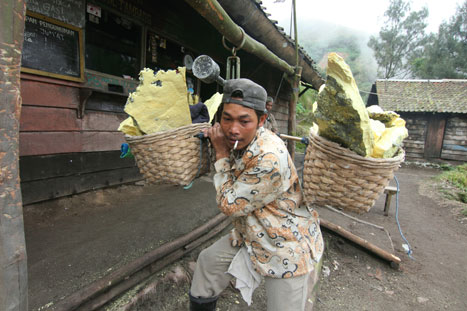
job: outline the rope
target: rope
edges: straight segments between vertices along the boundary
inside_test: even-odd
[[[415,260],[412,256],[413,251],[409,243],[403,234],[401,229],[398,217],[399,205],[399,184],[398,180],[395,175],[394,178],[396,182],[397,187],[396,198],[396,210],[395,217],[399,232],[402,238],[405,242],[406,244],[403,244],[404,250],[405,249],[406,249],[408,257],[412,259],[413,260]],[[406,247],[408,248],[404,247],[404,245],[408,246]]]
[[[194,136],[200,139],[200,155],[199,159],[200,159],[198,167],[198,170],[195,176],[191,182],[187,185],[182,188],[185,190],[187,190],[191,188],[196,178],[198,178],[202,167],[203,151],[202,153],[203,147],[203,140],[206,139],[202,136],[204,136],[203,132],[198,134]],[[209,166],[209,163],[208,164]]]
[[[274,102],[275,103],[277,102],[277,98],[280,90],[281,88],[281,87],[284,77],[285,74],[282,74],[281,77],[280,83],[275,95]]]

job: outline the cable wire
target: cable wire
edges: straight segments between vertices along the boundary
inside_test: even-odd
[[[403,234],[401,228],[398,217],[399,205],[399,184],[398,180],[396,176],[394,176],[394,181],[395,179],[397,187],[396,198],[396,208],[395,217],[399,232],[402,238],[405,242],[407,246],[407,254],[410,259],[415,260],[412,255],[413,251],[409,243]]]

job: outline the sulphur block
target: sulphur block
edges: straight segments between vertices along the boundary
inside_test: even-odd
[[[139,130],[139,129],[137,125],[132,117],[128,117],[128,118],[121,122],[119,126],[118,130],[123,132],[128,135],[133,136],[140,136],[144,134]]]
[[[403,119],[399,117],[400,118],[396,118],[391,121],[388,125],[388,127],[392,127],[396,126],[401,127],[405,127],[406,123],[407,122]]]
[[[139,77],[140,83],[135,92],[129,95],[124,111],[135,119],[139,127],[144,133],[148,134],[165,131],[191,124],[191,117],[187,97],[187,90],[185,76],[185,67],[179,67],[177,70],[159,71],[155,74],[151,69],[146,68],[141,71]]]
[[[396,119],[400,118],[400,115],[392,111],[385,111],[380,107],[376,105],[374,105],[367,108],[368,114],[369,112],[369,117],[374,120],[378,120],[384,123],[386,127],[391,127],[393,123]]]
[[[358,89],[349,66],[345,63],[344,59],[335,53],[330,53],[328,57],[327,77],[325,87],[321,89],[318,95],[318,102],[317,109],[314,115],[314,122],[318,124],[319,128],[319,135],[328,139],[328,140],[336,142],[362,156],[371,156],[374,143],[373,133],[371,129],[369,116]]]
[[[211,122],[216,114],[219,107],[221,103],[223,94],[217,92],[211,96],[212,97],[203,103],[207,106],[210,118],[210,122]]]
[[[189,105],[193,105],[197,104],[200,100],[198,95],[193,95],[189,93],[187,95],[187,100],[189,104]]]
[[[381,137],[377,140],[372,153],[371,157],[376,158],[391,158],[396,155],[397,151],[401,148],[402,142],[408,135],[408,130],[403,126],[395,126],[393,127],[386,128]]]
[[[370,119],[370,125],[373,133],[373,137],[375,142],[381,137],[386,128],[384,124],[381,121]]]

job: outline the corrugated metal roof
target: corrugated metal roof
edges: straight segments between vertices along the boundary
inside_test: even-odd
[[[459,113],[467,113],[467,80],[376,80],[376,90],[378,97],[378,103],[385,111],[420,112]]]

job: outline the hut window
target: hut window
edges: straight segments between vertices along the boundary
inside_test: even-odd
[[[85,51],[85,56],[86,68],[89,69],[121,77],[130,76],[136,79],[140,70],[141,62],[141,39],[142,27],[126,18],[104,9],[102,9],[100,18],[90,14],[86,14]]]

